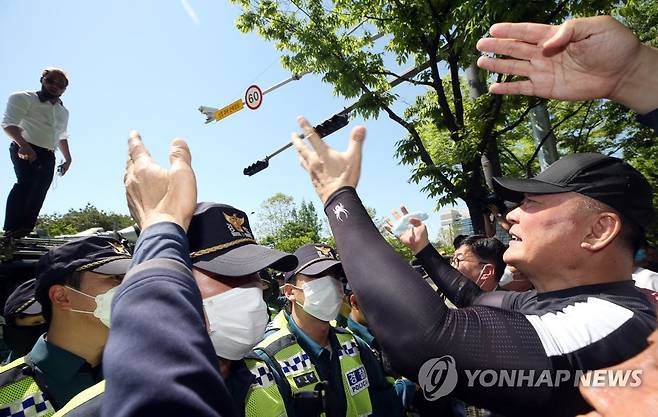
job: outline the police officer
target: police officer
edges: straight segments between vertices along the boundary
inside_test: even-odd
[[[102,380],[101,363],[102,354],[109,330],[111,300],[114,290],[128,269],[131,257],[128,251],[116,240],[92,236],[69,242],[50,251],[40,259],[37,268],[35,297],[42,307],[44,316],[49,325],[47,334],[39,338],[29,354],[10,363],[0,369],[0,396],[3,400],[0,410],[0,415],[14,415],[21,410],[25,415],[48,416],[63,406],[77,394]]]
[[[364,341],[341,328],[334,328],[329,323],[338,314],[343,298],[342,278],[344,273],[333,248],[320,244],[309,244],[301,247],[295,253],[300,265],[293,271],[286,274],[284,293],[290,304],[289,311],[282,310],[273,321],[266,337],[254,350],[268,366],[280,390],[285,396],[284,401],[288,415],[360,416],[373,414],[378,416],[403,415],[402,406],[392,385],[386,380],[380,364]]]
[[[10,349],[10,353],[3,364],[9,363],[25,355],[31,350],[38,338],[47,331],[48,326],[42,313],[42,308],[39,302],[35,298],[35,279],[31,279],[19,285],[11,294],[10,294],[5,303],[4,311],[3,338],[5,342]]]
[[[229,205],[203,202],[198,204],[187,233],[192,263],[192,274],[202,296],[207,329],[215,351],[219,370],[241,416],[261,416],[258,406],[262,403],[269,405],[270,401],[263,402],[259,397],[265,393],[259,389],[254,396],[251,387],[256,381],[258,366],[249,369],[243,359],[262,338],[269,318],[264,298],[259,270],[269,267],[284,271],[293,269],[297,264],[296,257],[257,244],[252,233],[247,215],[242,211]],[[78,395],[53,417],[73,417],[83,409],[99,400],[104,387],[102,382]],[[268,398],[282,398],[275,385]]]
[[[200,290],[209,334],[217,357],[220,372],[241,415],[255,417],[272,410],[271,402],[280,403],[281,396],[275,384],[255,391],[249,388],[255,384],[262,388],[262,380],[264,367],[253,361],[243,361],[257,343],[262,340],[269,318],[268,309],[264,299],[259,271],[268,268],[288,272],[297,266],[296,256],[258,245],[254,238],[246,213],[229,205],[203,202],[198,204],[187,232],[190,247],[193,276]]]

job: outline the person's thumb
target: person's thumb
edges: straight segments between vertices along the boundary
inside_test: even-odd
[[[413,218],[413,217],[409,219],[409,223],[415,227],[417,227],[422,225],[422,221],[416,218]]]
[[[542,48],[552,50],[557,49],[561,49],[567,46],[574,38],[576,28],[573,20],[570,20],[560,25],[557,31],[548,40],[543,43]]]
[[[356,187],[360,176],[362,157],[362,149],[366,134],[366,128],[363,126],[357,126],[350,132],[350,141],[346,153],[352,166],[351,173],[351,181],[354,182],[353,186]]]
[[[191,167],[191,153],[188,145],[184,139],[176,138],[171,142],[170,146],[169,155],[169,159],[172,167],[178,163],[182,163]]]

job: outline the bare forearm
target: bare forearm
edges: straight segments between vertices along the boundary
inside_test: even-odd
[[[24,145],[28,143],[27,142],[22,136],[22,129],[17,126],[11,125],[4,128],[5,133],[19,146],[26,146]]]
[[[68,142],[67,140],[60,140],[59,143],[59,148],[66,161],[69,162],[72,160],[69,147]]]
[[[631,64],[629,72],[613,93],[609,98],[631,109],[641,115],[648,113],[658,108],[658,76],[656,70],[658,67],[658,50],[647,45],[643,45],[640,49],[636,61]]]

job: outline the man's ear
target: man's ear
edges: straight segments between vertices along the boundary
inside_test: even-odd
[[[494,290],[496,286],[495,275],[495,268],[493,264],[488,263],[483,266],[481,277],[481,284],[480,286],[483,290],[488,291]]]
[[[603,213],[598,213],[591,223],[587,234],[581,243],[581,248],[594,252],[600,251],[610,245],[619,234],[621,230],[622,224],[621,218],[618,214],[611,212],[601,212]]]
[[[349,299],[350,305],[351,305],[353,309],[359,310],[359,307],[357,299],[355,295],[356,294],[350,294]]]
[[[71,308],[71,302],[69,296],[69,291],[65,286],[61,285],[52,285],[48,291],[48,295],[52,305],[60,309],[64,309]]]
[[[487,263],[483,266],[482,273],[482,279],[484,280],[488,280],[492,278],[493,278],[495,269],[493,264],[489,263]]]
[[[293,285],[289,283],[285,283],[283,286],[283,293],[286,298],[287,299],[292,302],[296,301],[296,298],[294,294],[294,289]]]

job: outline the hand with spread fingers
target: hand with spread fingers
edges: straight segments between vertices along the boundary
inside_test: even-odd
[[[128,204],[131,214],[142,230],[155,223],[166,221],[175,223],[187,230],[196,206],[196,180],[191,165],[191,154],[186,142],[181,139],[175,139],[171,142],[169,156],[171,168],[167,170],[159,166],[153,159],[143,143],[139,133],[132,131],[129,138],[129,153],[124,180]]]
[[[609,15],[568,20],[560,26],[529,23],[497,23],[490,28],[491,37],[482,39],[476,45],[480,51],[494,53],[511,57],[506,59],[486,57],[480,57],[477,62],[480,67],[490,71],[527,77],[527,80],[499,83],[490,86],[490,92],[497,94],[517,94],[574,101],[607,98],[618,102],[642,114],[654,110],[658,105],[656,94],[647,94],[646,90],[658,92],[658,77],[654,74],[658,58],[658,50],[640,43],[636,36],[627,28]]]
[[[302,166],[309,174],[314,187],[322,202],[326,201],[333,192],[344,186],[357,187],[360,175],[362,155],[362,148],[366,133],[365,127],[357,126],[351,131],[349,144],[346,152],[339,152],[330,148],[320,137],[305,118],[299,117],[298,122],[304,133],[304,137],[310,141],[310,148],[296,133],[292,133],[292,141],[298,153],[299,160]]]
[[[412,251],[414,255],[418,253],[430,243],[426,225],[421,220],[414,218],[409,218],[409,224],[412,226],[402,233],[397,236],[393,231],[394,223],[388,218],[386,218],[384,228],[389,232],[395,235],[399,241]],[[392,210],[392,215],[396,222],[399,221],[402,216],[410,214],[405,206],[400,206],[400,213],[396,210]]]

